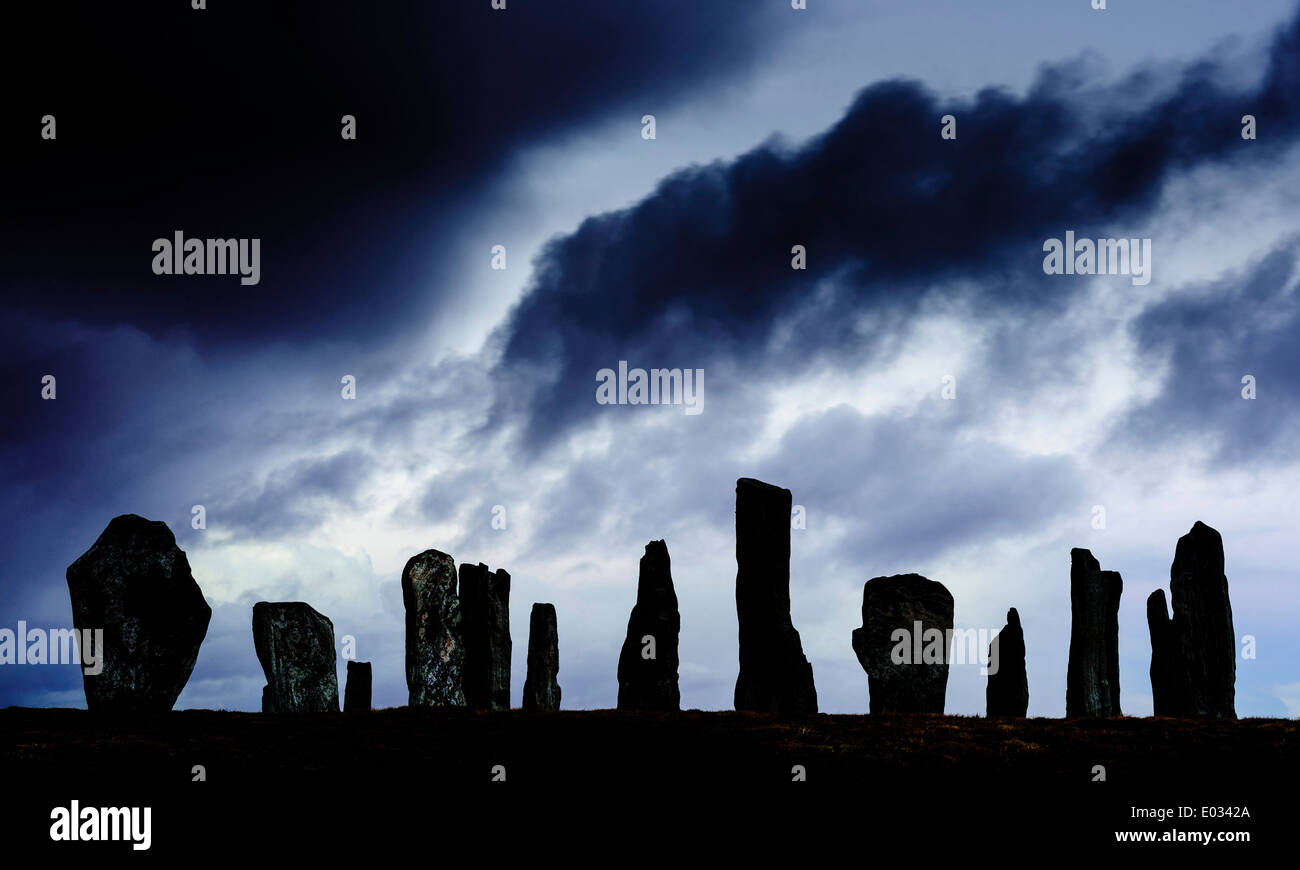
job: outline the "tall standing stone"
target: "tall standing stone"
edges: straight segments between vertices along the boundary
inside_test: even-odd
[[[531,610],[527,660],[527,671],[523,694],[523,708],[531,710],[559,710],[561,698],[561,689],[557,681],[558,668],[558,636],[555,607],[551,603],[534,603]]]
[[[1235,718],[1236,642],[1220,533],[1199,521],[1179,540],[1171,569],[1172,619],[1168,615],[1163,590],[1157,590],[1148,599],[1148,620],[1152,645],[1151,677],[1155,715],[1187,717]]]
[[[170,711],[190,677],[212,613],[192,575],[185,553],[177,547],[174,536],[164,523],[129,514],[113,518],[91,548],[69,566],[66,573],[75,628],[80,632],[102,630],[102,649],[95,650],[102,670],[97,674],[81,673],[89,710]]]
[[[405,643],[406,674],[410,706],[465,706],[462,679],[464,653],[461,636],[461,614],[457,592],[456,567],[452,556],[431,549],[410,558],[401,577],[406,620]]]
[[[872,578],[864,586],[862,612],[863,626],[852,633],[852,645],[868,677],[871,712],[943,713],[948,675],[948,644],[953,626],[954,599],[944,585],[916,574]],[[906,632],[904,649],[895,634],[899,629]]]
[[[733,697],[736,710],[786,713],[815,713],[818,709],[812,667],[803,654],[800,637],[791,620],[789,584],[790,534],[792,498],[789,490],[744,477],[736,482],[736,554],[737,564],[736,597],[739,628],[739,673]]]
[[[649,542],[640,561],[637,599],[629,619],[626,638],[619,658],[617,674],[619,686],[617,709],[675,711],[680,710],[680,696],[678,683],[680,615],[671,575],[669,554],[664,540]]]
[[[259,602],[253,606],[252,626],[256,653],[268,683],[263,689],[262,712],[268,713],[338,712],[339,706],[334,629],[331,621],[304,602]]]
[[[345,693],[344,698],[344,712],[367,712],[371,710],[372,702],[372,673],[371,662],[360,662],[349,660],[347,664]]]
[[[489,572],[488,565],[463,563],[460,567],[459,586],[464,654],[463,686],[466,706],[477,709],[509,710],[512,644],[509,623],[510,575],[504,570]]]
[[[986,714],[989,718],[998,717],[1026,717],[1029,695],[1027,680],[1025,640],[1018,612],[1014,607],[1007,612],[1007,624],[991,642],[989,652],[988,680],[986,691]]]
[[[1071,600],[1072,622],[1067,679],[1067,717],[1108,717],[1121,715],[1118,644],[1118,610],[1123,580],[1118,572],[1101,570],[1098,562],[1087,549],[1076,548],[1071,550]]]

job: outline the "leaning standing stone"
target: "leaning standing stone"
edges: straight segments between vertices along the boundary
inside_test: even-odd
[[[262,712],[268,713],[339,712],[334,629],[331,621],[304,602],[259,602],[253,606],[253,630],[255,649],[267,681],[263,691]]]
[[[462,682],[464,653],[461,640],[461,614],[456,589],[457,578],[454,560],[447,554],[431,549],[411,558],[403,570],[402,585],[406,619],[406,673],[410,706],[465,706]]]
[[[164,523],[129,514],[114,518],[90,549],[69,566],[66,573],[75,627],[82,638],[82,631],[102,630],[101,671],[95,675],[81,673],[89,710],[170,711],[190,677],[212,613],[193,577],[185,553],[177,547],[174,536]]]

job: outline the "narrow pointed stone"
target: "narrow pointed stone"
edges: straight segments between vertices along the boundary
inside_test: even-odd
[[[256,653],[268,682],[263,690],[263,713],[339,712],[334,629],[329,619],[304,602],[259,602],[253,606],[252,626]]]
[[[736,710],[785,713],[817,713],[817,700],[812,667],[804,655],[798,631],[793,626],[790,613],[790,531],[792,498],[789,490],[744,477],[736,485],[736,553],[737,565],[736,596],[739,630],[739,672],[733,699]]]
[[[474,709],[509,710],[512,645],[509,621],[510,576],[504,569],[490,572],[487,565],[465,563],[460,566],[459,581],[459,596],[462,618],[462,635],[465,653],[464,658],[463,685],[466,705]]]
[[[1013,607],[1007,612],[1007,624],[991,642],[989,652],[988,679],[986,691],[986,716],[991,717],[1026,717],[1029,697],[1026,666],[1026,654],[1023,630],[1017,610]]]
[[[852,633],[852,646],[868,677],[871,713],[902,712],[943,714],[948,674],[948,641],[953,627],[954,599],[944,585],[916,574],[872,578],[864,584],[862,611],[863,626]],[[900,648],[896,631],[906,631],[905,647]]]
[[[431,549],[411,558],[403,570],[402,583],[405,617],[406,674],[410,706],[465,706],[462,678],[464,653],[461,636],[461,615],[458,597],[456,568],[452,556]]]
[[[347,664],[345,693],[344,700],[344,712],[367,712],[371,710],[372,694],[372,671],[370,662],[360,662],[348,660]]]
[[[559,667],[558,656],[558,634],[555,606],[549,603],[534,603],[531,610],[527,662],[527,671],[523,694],[523,708],[530,710],[559,710],[561,701],[561,689],[557,681]]]
[[[678,641],[680,629],[680,615],[671,576],[669,553],[664,540],[649,542],[640,561],[637,599],[629,619],[626,638],[619,659],[617,674],[619,684],[618,709],[676,711],[680,709]]]
[[[1149,673],[1152,685],[1153,713],[1158,716],[1187,716],[1190,712],[1190,702],[1185,681],[1186,675],[1182,668],[1173,624],[1170,618],[1164,589],[1157,589],[1147,598],[1147,617],[1152,653]]]
[[[1101,570],[1098,562],[1087,549],[1076,548],[1071,551],[1071,604],[1072,620],[1067,681],[1067,717],[1108,717],[1121,715],[1120,697],[1118,642],[1118,610],[1123,580],[1118,572]]]

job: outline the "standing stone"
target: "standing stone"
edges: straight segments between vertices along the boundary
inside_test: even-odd
[[[252,626],[256,653],[268,683],[263,690],[262,713],[339,712],[334,629],[331,621],[304,602],[259,602],[253,606]]]
[[[523,708],[530,710],[559,710],[562,690],[557,681],[558,668],[558,635],[554,604],[544,603],[534,603],[531,610],[527,660],[527,672],[523,693]]]
[[[943,713],[948,675],[948,645],[953,625],[954,599],[944,585],[916,574],[872,578],[864,586],[862,612],[863,626],[852,633],[852,645],[868,677],[871,713]],[[894,634],[901,629],[907,633],[902,642]]]
[[[1173,617],[1169,617],[1163,590],[1157,590],[1148,598],[1147,609],[1152,646],[1151,674],[1154,713],[1159,716],[1235,718],[1235,687],[1236,641],[1224,564],[1222,540],[1219,532],[1199,521],[1179,540],[1171,570]]]
[[[812,667],[803,654],[800,637],[791,622],[789,584],[790,534],[792,498],[789,490],[744,477],[736,482],[736,554],[737,564],[736,597],[739,627],[739,673],[734,694],[734,709],[782,713],[817,713],[817,702]]]
[[[174,536],[165,524],[130,514],[114,517],[92,547],[69,566],[66,575],[79,645],[84,631],[102,630],[102,649],[96,650],[102,670],[93,676],[80,669],[89,710],[170,711],[190,677],[212,613],[192,575],[185,553],[177,547]]]
[[[367,712],[371,710],[372,690],[372,672],[371,663],[348,660],[347,665],[345,694],[344,701],[344,712]]]
[[[457,578],[454,560],[447,554],[431,549],[409,559],[403,571],[402,586],[406,620],[405,640],[406,650],[406,674],[410,706],[465,706],[462,679],[464,653],[461,639],[461,613],[456,589]]]
[[[1071,549],[1071,600],[1072,622],[1067,679],[1067,717],[1108,717],[1121,715],[1118,644],[1118,610],[1123,580],[1118,572],[1101,570],[1098,562],[1087,549]]]
[[[1025,658],[1026,654],[1024,636],[1017,610],[1013,607],[1007,612],[1007,623],[999,634],[991,642],[989,652],[988,681],[986,691],[986,714],[989,718],[998,717],[1026,717],[1029,696]]]
[[[1189,693],[1186,683],[1187,674],[1181,665],[1174,625],[1170,619],[1166,597],[1163,589],[1157,589],[1147,598],[1147,618],[1152,649],[1152,655],[1149,673],[1151,678],[1154,716],[1189,716],[1191,708]]]
[[[464,651],[463,686],[466,706],[477,709],[509,710],[512,644],[509,625],[510,575],[503,569],[490,573],[487,564],[465,564],[460,565],[459,586]]]
[[[617,674],[619,685],[617,709],[675,711],[680,710],[680,696],[678,683],[680,615],[671,576],[669,554],[664,540],[649,542],[640,561],[637,600],[630,617],[626,637],[619,659]]]

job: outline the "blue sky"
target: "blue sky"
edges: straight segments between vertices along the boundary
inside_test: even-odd
[[[405,704],[400,571],[409,556],[431,547],[512,573],[513,702],[521,698],[531,602],[556,604],[565,707],[613,707],[616,667],[645,542],[667,539],[681,613],[682,706],[729,709],[737,669],[733,482],[748,475],[790,488],[808,523],[792,533],[791,600],[824,712],[867,712],[866,679],[849,645],[867,578],[914,571],[944,583],[955,596],[958,626],[997,630],[1015,605],[1025,628],[1032,715],[1063,715],[1069,631],[1069,548],[1081,545],[1121,575],[1121,705],[1127,714],[1151,713],[1144,598],[1168,579],[1176,539],[1200,519],[1222,532],[1237,634],[1256,637],[1258,658],[1237,662],[1239,715],[1300,715],[1295,577],[1297,386],[1300,116],[1293,106],[1300,50],[1296,3],[1142,2],[926,2],[692,3],[566,1],[551,9],[424,11],[414,2],[371,13],[220,12],[204,22],[175,14],[82,22],[50,61],[61,73],[20,96],[18,118],[58,112],[58,142],[26,141],[6,171],[4,344],[3,520],[0,626],[71,624],[64,570],[118,513],[135,512],[171,525],[215,613],[181,706],[258,709],[263,679],[251,645],[251,606],[258,600],[308,600],[373,663],[376,704]],[[192,235],[262,237],[262,283],[152,275],[150,242],[178,228]],[[1042,242],[1065,234],[1153,239],[1152,281],[1043,274]],[[595,373],[618,364],[705,370],[704,411],[596,404]],[[73,667],[0,667],[0,704],[83,706],[80,676]],[[974,666],[953,667],[946,711],[982,713],[984,681]],[[358,140],[338,141],[338,115],[357,115]],[[58,400],[39,400],[43,374],[58,375]],[[1240,116],[1258,115],[1259,139],[1241,140]],[[789,269],[791,245],[807,246],[809,269]],[[957,141],[939,139],[944,113],[958,117]],[[208,529],[189,529],[191,505],[207,507]],[[357,377],[356,401],[339,397],[342,375]],[[1244,374],[1257,377],[1258,399],[1239,397]],[[643,114],[656,115],[657,138],[640,137]],[[507,247],[507,269],[490,268],[496,244]],[[493,506],[505,506],[507,528],[492,528]]]

